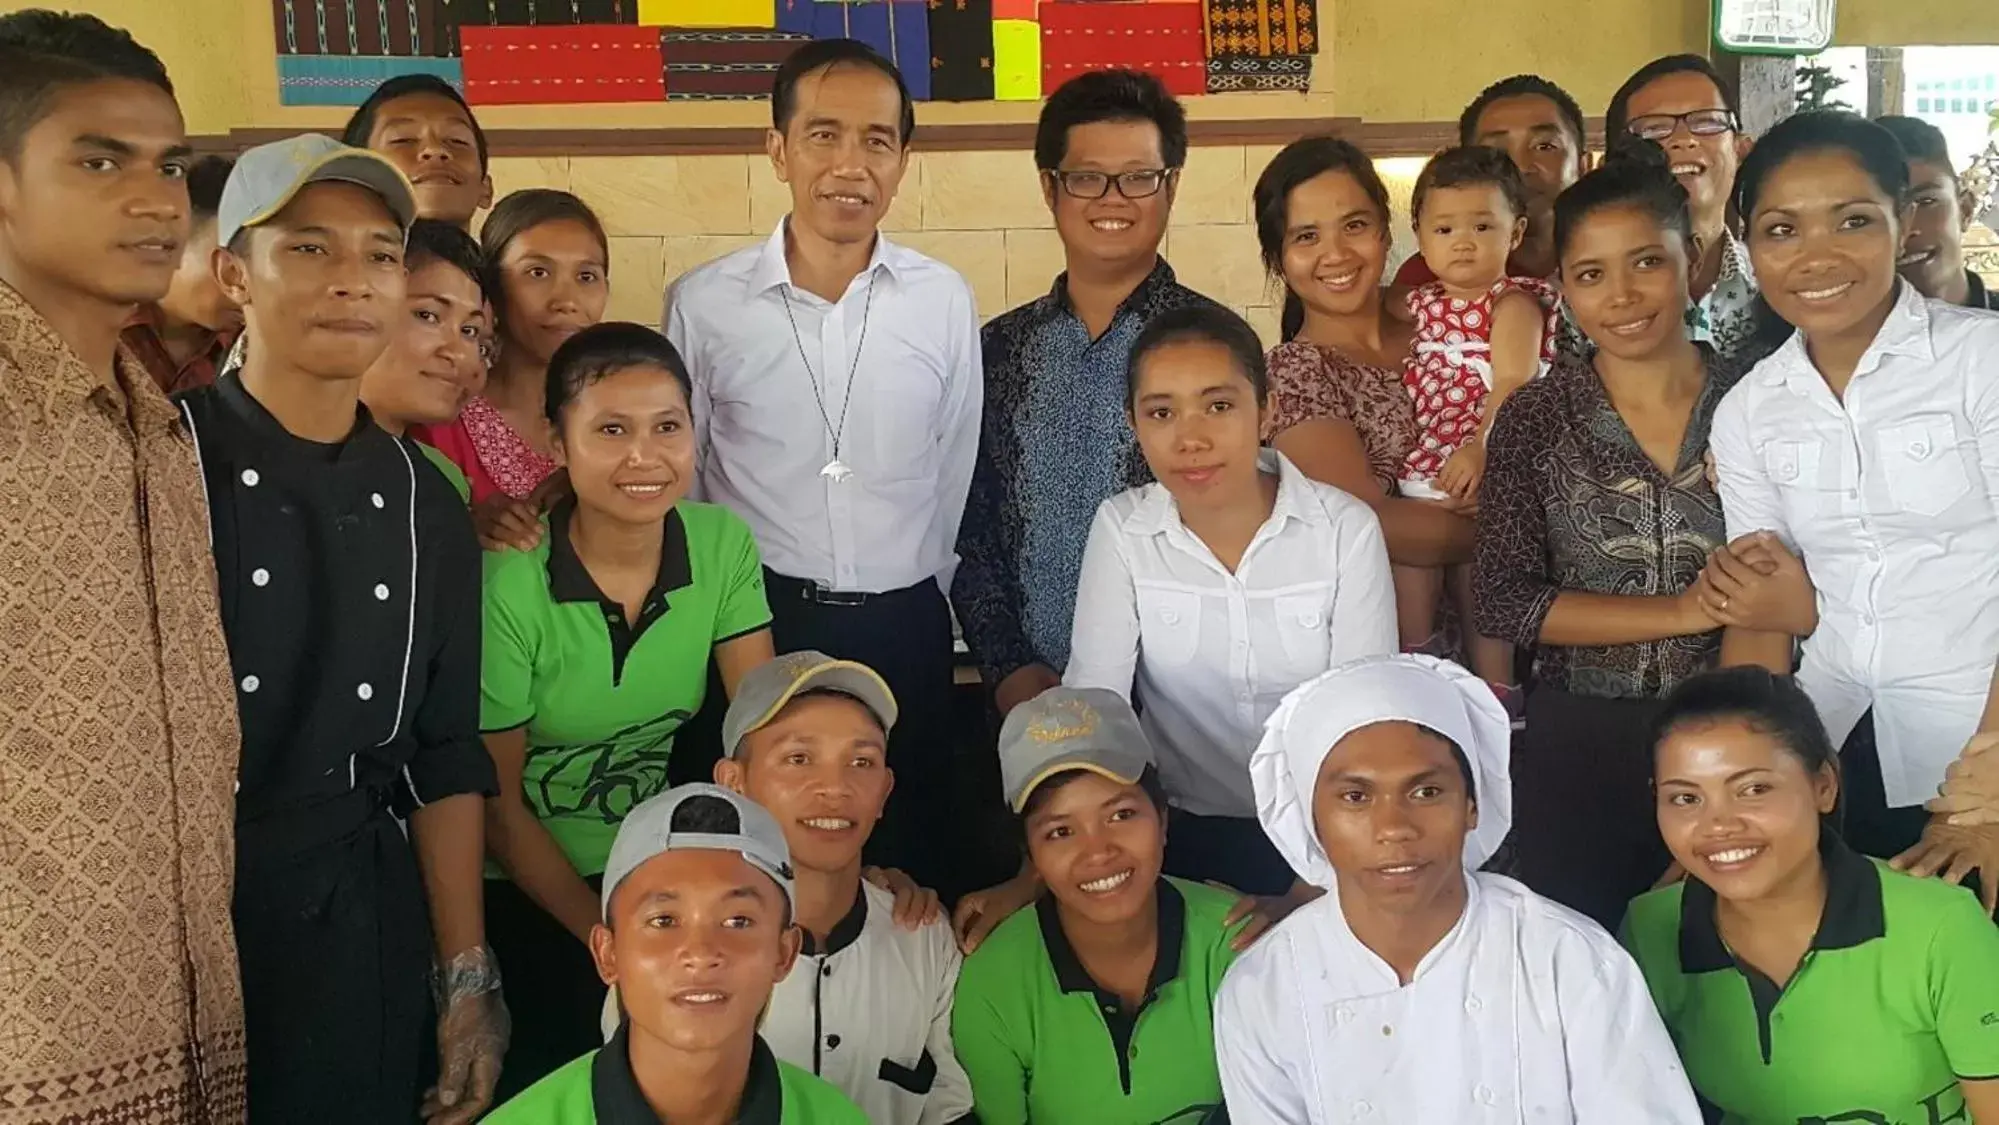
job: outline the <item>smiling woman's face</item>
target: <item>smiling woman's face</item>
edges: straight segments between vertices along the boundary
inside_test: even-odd
[[[1839,148],[1800,152],[1770,171],[1762,182],[1753,213],[1744,221],[1754,271],[1764,297],[1781,317],[1811,338],[1838,337],[1879,321],[1893,297],[1901,246],[1900,201],[1890,197],[1853,155]]]
[[[1052,778],[1041,785],[1054,787],[1045,794],[1036,793],[1026,809],[1025,826],[1029,858],[1051,893],[1066,910],[1101,925],[1113,925],[1136,917],[1149,903],[1163,863],[1166,822],[1140,784],[1122,784],[1088,770],[1076,770],[1072,776]]]
[[[679,381],[668,371],[647,363],[620,369],[583,385],[563,407],[555,439],[558,461],[567,468],[577,504],[623,524],[657,523],[688,491],[694,479],[694,437],[689,403]]]
[[[1813,772],[1775,736],[1737,718],[1674,727],[1661,741],[1655,755],[1657,814],[1662,835],[1676,862],[1726,900],[1752,901],[1786,885],[1810,864],[1817,863],[1821,819],[1835,806],[1839,784],[1830,767]]]
[[[1375,315],[1390,242],[1387,220],[1353,174],[1340,168],[1320,174],[1294,188],[1287,197],[1281,274],[1285,283],[1304,305],[1326,316]]]

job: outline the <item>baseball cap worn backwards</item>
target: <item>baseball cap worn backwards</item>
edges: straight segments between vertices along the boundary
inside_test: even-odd
[[[349,147],[324,135],[308,133],[251,148],[238,158],[226,182],[217,210],[217,242],[226,247],[242,230],[268,222],[309,185],[327,182],[353,183],[379,195],[406,232],[418,215],[412,187],[402,173],[383,156],[368,150]]]
[[[611,849],[603,874],[601,911],[607,925],[612,897],[619,885],[637,868],[659,855],[678,850],[733,851],[777,883],[789,906],[795,910],[794,876],[787,845],[777,822],[767,811],[744,796],[717,785],[696,782],[671,789],[640,804],[624,819]],[[722,830],[687,831],[675,829],[676,818],[689,799],[714,798],[726,803],[734,812],[733,824]]]

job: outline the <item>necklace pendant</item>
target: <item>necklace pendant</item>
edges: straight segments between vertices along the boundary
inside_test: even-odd
[[[844,483],[853,476],[853,470],[836,456],[821,469],[819,475],[827,478],[836,483]]]

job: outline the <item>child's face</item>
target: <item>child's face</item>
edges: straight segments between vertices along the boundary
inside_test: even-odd
[[[401,426],[443,424],[454,420],[467,399],[482,390],[487,372],[478,347],[486,326],[485,306],[477,283],[449,262],[431,259],[409,272],[403,314],[393,327],[389,346],[363,379],[362,397],[379,421]]]
[[[773,721],[746,736],[741,756],[717,763],[716,781],[747,796],[770,812],[782,826],[794,863],[802,869],[836,874],[858,866],[864,845],[881,816],[894,781],[886,763],[886,737],[877,719],[862,703],[845,695],[811,694],[792,700]]]
[[[626,525],[656,524],[687,493],[694,480],[695,446],[690,407],[677,379],[663,368],[643,364],[624,368],[584,385],[563,409],[555,447],[558,459],[567,469],[578,504]]]
[[[1484,290],[1505,276],[1507,258],[1521,243],[1527,222],[1514,212],[1501,188],[1495,184],[1472,184],[1431,189],[1416,224],[1420,254],[1444,284],[1462,290]]]
[[[168,290],[189,233],[189,205],[185,174],[191,160],[181,116],[171,95],[151,84],[121,78],[64,86],[45,115],[25,132],[16,154],[0,154],[0,244],[13,265],[45,289],[80,294],[107,305],[134,305],[158,301]]]
[[[217,281],[213,261],[216,249],[216,226],[212,217],[196,226],[184,248],[179,266],[174,273],[167,293],[159,303],[162,311],[171,319],[218,333],[237,330],[242,326],[242,311],[230,300]]]
[[[448,98],[436,93],[411,93],[381,104],[366,146],[390,158],[413,184],[420,216],[467,227],[477,212],[492,203],[493,187],[486,169],[481,166],[472,122],[467,111]]]
[[[505,347],[520,349],[537,364],[545,365],[563,341],[602,319],[609,295],[605,252],[590,229],[578,222],[565,220],[541,224],[521,232],[506,246],[498,263],[503,285]]]
[[[1124,785],[1092,772],[1082,772],[1031,805],[1025,824],[1029,858],[1054,897],[1069,910],[1096,923],[1110,925],[1131,920],[1148,907],[1162,867],[1165,842],[1165,821],[1140,785]]]
[[[774,986],[788,974],[799,949],[798,931],[787,923],[784,895],[776,883],[733,851],[684,849],[662,853],[638,867],[620,884],[612,898],[609,925],[593,928],[590,945],[601,980],[616,987],[633,1031],[673,1050],[707,1053],[727,1048],[752,1036]]]
[[[1146,354],[1135,374],[1131,423],[1148,466],[1183,509],[1239,502],[1254,494],[1257,479],[1262,412],[1251,383],[1226,346],[1205,340],[1171,342]]]
[[[217,275],[226,294],[243,308],[253,347],[272,360],[324,379],[358,379],[381,357],[402,314],[406,288],[403,232],[383,199],[365,187],[340,181],[309,184],[270,221],[247,231],[243,257],[226,251],[216,256]]]

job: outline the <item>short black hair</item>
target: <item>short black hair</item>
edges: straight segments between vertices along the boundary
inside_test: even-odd
[[[15,158],[27,133],[48,114],[57,96],[67,87],[120,78],[153,85],[171,97],[175,92],[161,60],[123,29],[114,28],[93,15],[29,9],[0,16],[0,157]]]
[[[907,147],[916,131],[913,99],[907,84],[896,64],[870,45],[852,38],[834,38],[813,41],[794,50],[780,66],[774,79],[771,96],[772,128],[780,134],[785,133],[797,109],[797,87],[807,76],[842,65],[850,65],[873,68],[890,79],[895,85],[900,101],[899,141]]]
[[[1253,208],[1262,260],[1270,278],[1281,279],[1291,193],[1300,186],[1327,173],[1343,173],[1352,177],[1375,207],[1384,238],[1389,237],[1391,198],[1371,158],[1351,141],[1324,135],[1302,138],[1284,147],[1261,172],[1252,192]],[[1281,336],[1288,341],[1302,329],[1304,305],[1287,285],[1281,315]]]
[[[545,380],[545,416],[559,428],[561,412],[584,388],[611,375],[637,366],[660,367],[670,375],[692,407],[691,375],[678,350],[666,337],[650,327],[628,322],[602,322],[578,332],[562,343],[551,357]]]
[[[1947,139],[1939,129],[1929,122],[1913,117],[1898,115],[1884,115],[1874,119],[1875,123],[1895,137],[1909,159],[1938,165],[1950,173],[1954,181],[1956,174]]]
[[[490,278],[483,252],[478,242],[468,233],[454,224],[434,219],[418,218],[410,227],[407,237],[405,269],[412,272],[432,262],[441,262],[456,268],[470,277],[479,288],[482,298],[491,301],[495,295],[487,289]]]
[[[1127,363],[1127,409],[1134,409],[1142,362],[1154,352],[1168,345],[1185,342],[1217,343],[1226,349],[1238,370],[1251,384],[1256,402],[1261,405],[1266,401],[1268,385],[1267,367],[1261,341],[1254,330],[1241,316],[1222,306],[1206,303],[1194,303],[1171,309],[1157,315],[1144,327],[1131,345]]]
[[[1658,79],[1676,74],[1687,73],[1699,74],[1710,81],[1717,91],[1725,108],[1739,121],[1739,102],[1735,91],[1708,59],[1697,54],[1676,54],[1655,59],[1634,72],[1613,95],[1606,113],[1606,136],[1614,137],[1627,131],[1629,102],[1635,94]]]
[[[1610,207],[1639,206],[1664,230],[1675,232],[1691,256],[1694,250],[1689,194],[1672,174],[1666,154],[1658,143],[1624,132],[1611,133],[1605,162],[1559,195],[1554,204],[1554,239],[1558,260],[1564,254],[1578,226],[1594,212]]]
[[[208,155],[198,160],[187,170],[186,177],[190,203],[190,214],[196,225],[213,220],[216,216],[223,191],[235,162],[230,158],[218,155]]]
[[[481,174],[487,171],[489,154],[488,139],[475,114],[459,89],[438,75],[419,73],[392,77],[379,84],[350,117],[342,133],[342,142],[351,147],[367,149],[382,108],[390,101],[413,95],[433,95],[452,101],[463,111],[473,133]]]
[[[1411,208],[1412,223],[1420,227],[1424,205],[1432,192],[1439,189],[1489,185],[1499,188],[1516,218],[1527,216],[1527,195],[1524,179],[1508,154],[1498,149],[1479,145],[1467,145],[1445,150],[1432,157],[1420,173],[1413,190]]]
[[[1816,110],[1798,113],[1782,121],[1762,136],[1740,166],[1735,183],[1735,199],[1738,213],[1747,222],[1754,213],[1766,180],[1785,164],[1802,155],[1831,151],[1844,152],[1852,157],[1896,207],[1907,199],[1910,182],[1906,153],[1892,132],[1882,125],[1844,110]]]
[[[1155,75],[1128,69],[1090,71],[1068,80],[1047,98],[1040,113],[1035,134],[1034,155],[1038,170],[1054,171],[1066,160],[1069,132],[1076,127],[1103,122],[1151,122],[1160,134],[1162,159],[1167,170],[1183,168],[1189,147],[1185,108]]]
[[[1808,773],[1840,769],[1839,753],[1810,697],[1792,676],[1776,674],[1754,665],[1732,667],[1699,674],[1682,682],[1667,698],[1651,724],[1648,737],[1655,755],[1670,736],[1681,729],[1735,720],[1771,738],[1802,763]]]
[[[1043,780],[1031,791],[1018,816],[1024,831],[1027,820],[1057,791],[1085,776],[1103,776],[1087,769],[1076,767],[1056,772]],[[1169,803],[1157,766],[1147,765],[1136,783],[1163,819],[1168,813]]]
[[[1464,110],[1459,119],[1460,145],[1470,146],[1476,143],[1478,119],[1493,102],[1511,97],[1538,96],[1547,99],[1555,105],[1570,130],[1579,154],[1586,151],[1587,126],[1582,110],[1576,100],[1560,86],[1538,75],[1522,74],[1500,80],[1482,90]]]

